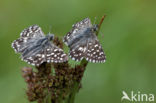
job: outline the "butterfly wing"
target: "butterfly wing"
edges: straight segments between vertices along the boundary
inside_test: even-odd
[[[46,45],[48,46],[44,49],[42,48],[38,51],[40,52],[38,52],[34,55],[23,58],[24,61],[32,65],[38,66],[42,64],[43,62],[52,63],[59,63],[66,62],[68,59],[67,55],[63,52],[63,50],[54,45]]]
[[[37,25],[33,25],[23,30],[20,34],[21,37],[25,37],[28,38],[26,37],[31,38],[31,37],[42,36],[40,37],[44,36],[44,34],[40,27]]]
[[[36,55],[30,56],[28,56],[24,58],[21,59],[29,64],[33,65],[38,66],[44,62],[46,61],[46,57],[45,52],[46,51],[43,50],[39,51]]]
[[[85,56],[86,47],[87,47],[85,44],[84,45],[80,45],[73,49],[72,47],[70,50],[69,55],[72,59],[73,60],[78,61],[82,60]]]
[[[69,56],[73,59],[73,60],[78,61],[82,60],[83,58],[87,58],[85,59],[90,62],[96,63],[100,62],[99,63],[105,62],[106,57],[105,56],[104,52],[99,42],[96,38],[96,37],[94,38],[89,38],[85,41],[87,42],[81,43],[83,42],[79,42],[73,47],[75,48],[70,48]]]
[[[91,27],[92,26],[91,21],[89,18],[86,18],[82,20],[83,21],[78,22],[72,26],[80,30],[81,29],[88,27]]]
[[[20,38],[16,39],[18,40],[13,41],[12,46],[13,49],[14,47],[15,52],[20,52],[22,48],[23,49],[27,47],[25,47],[25,43],[26,43],[33,38],[33,40],[36,36],[37,38],[35,39],[38,39],[45,36],[44,35],[44,34],[39,26],[35,25],[31,26],[23,30],[20,35]]]
[[[66,62],[68,59],[67,53],[66,55],[63,51],[63,50],[52,44],[52,45],[47,48],[46,51],[46,62],[47,62],[50,63],[48,62],[59,63]]]
[[[77,23],[72,26],[72,30],[65,35],[63,40],[66,45],[68,45],[69,41],[73,39],[75,36],[79,34],[78,31],[79,33],[81,29],[82,30],[85,28],[91,27],[92,26],[91,22],[89,18],[85,18],[85,19]]]
[[[95,40],[91,40],[93,41],[91,42],[86,43],[88,44],[85,56],[86,60],[90,62],[97,63],[101,63],[105,62],[106,58],[106,57],[102,48],[98,40],[96,38]]]

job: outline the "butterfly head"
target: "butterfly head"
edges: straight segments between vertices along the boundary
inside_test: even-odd
[[[54,39],[54,34],[50,34],[50,32],[46,37],[49,39],[47,40],[51,40],[50,41]]]
[[[94,24],[92,30],[95,32],[97,32],[99,27],[98,28],[98,24]]]

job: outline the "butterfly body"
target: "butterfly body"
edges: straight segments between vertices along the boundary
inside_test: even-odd
[[[98,25],[92,25],[90,20],[91,19],[87,18],[83,20],[73,25],[73,26],[72,30],[68,33],[67,34],[64,38],[64,41],[66,45],[70,48],[70,50],[69,54],[72,59],[78,61],[82,60],[84,58],[89,61],[92,62],[105,62],[105,56],[102,48],[97,38],[96,33],[98,29]]]
[[[49,34],[45,36],[40,27],[36,25],[33,25],[22,31],[20,38],[19,38],[12,43],[12,46],[17,53],[21,53],[21,57],[22,59],[30,64],[38,66],[44,62],[50,62],[59,63],[67,61],[68,59],[67,55],[63,52],[63,50],[59,48],[52,43],[54,36],[53,34]]]

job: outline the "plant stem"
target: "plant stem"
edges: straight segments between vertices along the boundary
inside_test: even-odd
[[[48,88],[46,91],[47,95],[44,101],[44,103],[51,103],[51,95],[48,90]]]
[[[66,101],[64,102],[67,103],[74,103],[76,93],[78,92],[79,87],[79,83],[77,82],[75,82],[73,88],[72,88],[70,93]]]

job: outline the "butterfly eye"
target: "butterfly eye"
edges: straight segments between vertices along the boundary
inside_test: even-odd
[[[53,40],[54,38],[54,34],[49,34],[47,35],[49,40]]]
[[[53,34],[51,37],[50,35],[50,40],[53,40],[54,38]]]
[[[93,31],[96,32],[96,28],[93,28]]]
[[[93,26],[93,30],[94,32],[98,31],[98,25],[96,24],[94,25]]]

